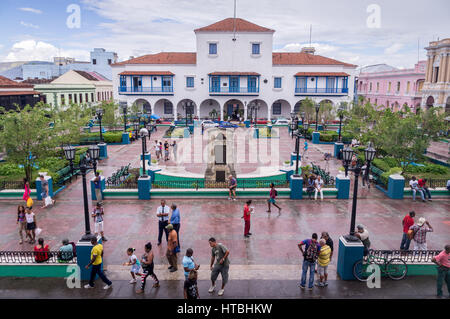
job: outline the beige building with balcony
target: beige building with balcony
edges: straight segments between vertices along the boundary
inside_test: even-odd
[[[442,40],[430,42],[429,46],[425,48],[427,51],[427,57],[428,57],[424,83],[422,91],[422,107],[430,108],[431,107],[445,107],[446,113],[450,113],[450,37]]]

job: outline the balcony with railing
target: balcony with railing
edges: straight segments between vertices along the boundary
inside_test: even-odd
[[[241,93],[242,94],[258,94],[259,92],[259,87],[232,87],[224,86],[222,87],[211,87],[210,89],[210,93],[214,94],[214,93],[237,94]]]
[[[144,87],[140,86],[140,87],[119,86],[118,89],[119,94],[173,94],[174,91],[172,86],[154,87]]]
[[[210,95],[258,95],[260,87],[260,74],[253,72],[214,72],[209,74],[209,91]]]
[[[312,88],[296,87],[295,90],[295,94],[298,95],[320,95],[320,94],[324,95],[328,94],[339,95],[344,95],[348,94],[348,88]]]

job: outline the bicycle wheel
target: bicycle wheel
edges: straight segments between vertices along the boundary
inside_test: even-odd
[[[407,272],[407,266],[404,260],[403,260],[399,258],[392,258],[394,259],[390,259],[386,266],[386,273],[391,279],[396,280],[400,280],[404,278],[406,276]]]
[[[360,281],[364,282],[367,281],[367,280],[369,276],[371,274],[367,272],[367,268],[370,263],[366,262],[362,261],[364,260],[360,260],[356,262],[355,263],[353,267],[353,273],[354,277]]]

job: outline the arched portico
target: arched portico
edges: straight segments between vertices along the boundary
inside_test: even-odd
[[[258,119],[266,119],[270,120],[270,112],[268,104],[263,100],[259,99],[254,99],[249,102],[246,106],[248,111],[247,112],[248,118],[254,118],[256,114]],[[253,104],[256,108],[255,114],[252,114],[251,107]]]
[[[222,110],[223,115],[227,115],[229,120],[239,120],[240,117],[244,117],[244,103],[240,100],[236,99],[233,99],[226,101],[223,106],[223,112]]]
[[[195,102],[189,99],[183,99],[177,103],[176,110],[174,111],[178,120],[192,117],[192,119],[194,118],[197,107]]]
[[[145,99],[141,98],[137,98],[132,104],[135,104],[139,109],[139,111],[145,114],[150,113],[152,114],[152,110],[150,102]]]
[[[282,99],[278,99],[272,103],[271,110],[271,117],[272,119],[283,118],[288,119],[290,118],[290,114],[292,109],[290,103],[287,101]]]
[[[161,99],[154,103],[154,107],[153,114],[155,114],[161,117],[162,118],[171,120],[175,118],[174,109],[172,101],[171,101],[167,99]]]
[[[219,119],[220,117],[220,111],[221,109],[220,104],[217,100],[213,99],[207,99],[200,103],[198,113],[199,119]]]

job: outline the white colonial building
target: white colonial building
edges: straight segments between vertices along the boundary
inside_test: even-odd
[[[146,55],[112,65],[115,100],[127,101],[129,105],[135,103],[146,111],[170,119],[185,116],[186,109],[198,118],[210,118],[210,113],[214,108],[222,120],[225,115],[232,116],[242,112],[245,119],[249,116],[250,105],[260,106],[256,117],[269,119],[280,118],[289,118],[292,111],[298,111],[301,101],[308,97],[318,103],[325,100],[335,105],[342,101],[349,102],[353,101],[355,70],[357,66],[314,54],[314,50],[310,48],[294,53],[273,52],[273,35],[275,31],[238,18],[229,18],[195,30],[197,52],[164,52]]]

